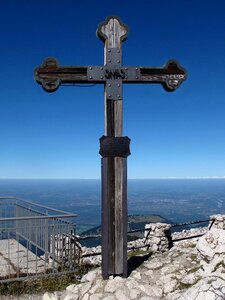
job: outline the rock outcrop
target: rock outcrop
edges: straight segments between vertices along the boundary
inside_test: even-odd
[[[152,253],[160,251],[160,252],[164,252],[169,250],[172,245],[172,239],[170,231],[171,225],[163,223],[155,223],[151,224],[145,224],[145,230],[144,237],[130,242],[128,242],[128,254],[136,249],[140,249],[143,251],[149,251]],[[81,250],[82,255],[81,260],[82,264],[95,265],[101,265],[101,246],[91,247],[93,248],[82,247]]]
[[[156,252],[152,253],[152,255],[137,268],[133,270],[128,278],[112,277],[107,280],[102,280],[100,267],[83,276],[79,285],[70,285],[64,292],[47,293],[43,296],[43,300],[124,300],[132,299],[147,300],[157,300],[161,299],[176,300],[225,300],[225,215],[214,215],[209,229],[201,238],[190,239],[182,241],[176,241],[171,249],[168,242],[164,245],[170,250],[166,252],[158,247]],[[159,246],[162,244],[152,236],[148,242],[154,241]],[[163,238],[165,233],[168,228],[165,227]]]

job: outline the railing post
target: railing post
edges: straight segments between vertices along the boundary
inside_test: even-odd
[[[44,241],[45,247],[44,245],[45,253],[45,266],[47,261],[48,261],[48,219],[45,219],[45,229],[44,233],[45,232],[44,237]]]
[[[3,216],[0,215],[0,222],[2,222],[0,233],[0,239],[5,239],[6,244],[3,250],[3,256],[10,262],[5,266],[7,273],[3,279],[3,280],[7,279],[12,280],[11,275],[16,274],[15,280],[30,277],[47,271],[51,271],[51,273],[60,273],[63,271],[55,267],[59,266],[55,259],[56,255],[56,236],[64,234],[65,236],[69,235],[67,248],[64,250],[69,252],[68,260],[72,261],[73,248],[71,235],[71,227],[73,223],[71,221],[67,221],[63,218],[69,218],[76,217],[76,214],[71,214],[61,210],[53,209],[28,201],[13,197],[0,197],[0,213],[2,207]],[[2,199],[10,200],[10,206],[8,201],[6,202],[4,207],[1,206]],[[17,242],[16,255],[14,255],[15,240]],[[51,251],[52,265],[49,265],[49,257]],[[50,234],[52,238],[52,249],[50,249]],[[12,262],[17,270],[10,268]],[[51,214],[45,215],[45,213],[50,211],[54,212]],[[39,251],[43,252],[43,256],[39,257],[40,255]],[[25,258],[23,253],[25,247]],[[20,244],[21,240],[25,243]],[[71,268],[74,266],[70,263]],[[12,238],[14,241],[10,242]]]
[[[210,222],[209,226],[211,229],[212,225],[214,228],[221,229],[225,230],[225,215],[219,214],[214,215],[210,216]]]

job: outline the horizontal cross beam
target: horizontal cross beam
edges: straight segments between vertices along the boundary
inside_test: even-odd
[[[173,91],[179,87],[182,82],[186,79],[186,71],[174,60],[169,61],[166,65],[161,68],[151,67],[129,66],[130,67],[113,65],[111,66],[106,65],[102,66],[88,66],[60,67],[57,61],[53,58],[47,58],[41,66],[35,69],[35,78],[38,83],[42,85],[47,92],[54,92],[63,83],[89,83],[104,84],[108,80],[122,80],[123,83],[159,83],[168,91]]]

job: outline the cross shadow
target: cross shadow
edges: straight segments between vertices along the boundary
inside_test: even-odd
[[[132,271],[136,269],[145,261],[149,259],[149,257],[153,254],[151,253],[141,256],[133,256],[128,259],[128,276],[130,275]]]

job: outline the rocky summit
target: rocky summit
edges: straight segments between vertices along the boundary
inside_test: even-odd
[[[100,267],[91,271],[82,277],[81,282],[77,285],[69,285],[65,291],[44,294],[43,300],[126,300],[130,299],[147,300],[156,300],[160,299],[177,300],[225,300],[225,216],[219,215],[214,216],[214,224],[204,235],[199,238],[190,239],[174,242],[170,250],[162,253],[158,252],[153,254],[149,254],[147,259],[143,256],[143,263],[135,269],[131,270],[128,278],[112,277],[107,280],[102,280]],[[188,231],[187,235],[190,235]]]
[[[79,284],[73,284],[69,286],[63,291],[56,291],[53,293],[46,293],[43,295],[25,295],[15,298],[11,296],[0,298],[3,300],[13,300],[17,299],[24,300],[110,300],[130,300],[128,299],[148,300],[225,300],[225,215],[215,215],[210,217],[211,221],[208,228],[197,228],[173,234],[169,236],[168,231],[170,226],[160,223],[152,225],[150,233],[145,239],[146,243],[150,244],[150,248],[146,247],[144,253],[131,257],[129,261],[129,274],[128,278],[115,277],[111,276],[108,280],[103,280],[101,274],[101,269],[98,267],[84,275],[81,279]],[[166,236],[169,242],[164,241]],[[140,239],[138,243],[144,243]]]

